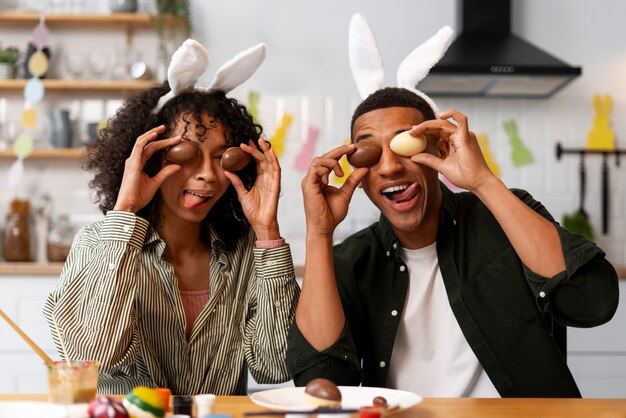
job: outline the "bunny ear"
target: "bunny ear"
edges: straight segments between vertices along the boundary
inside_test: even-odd
[[[207,89],[209,91],[221,91],[227,93],[237,87],[250,78],[265,59],[267,47],[263,42],[257,45],[241,52],[234,57],[219,68],[213,80]]]
[[[198,42],[189,38],[176,50],[172,57],[168,70],[168,81],[171,89],[174,95],[185,89],[192,88],[207,68],[209,63],[208,51]]]
[[[403,61],[398,68],[397,75],[397,79],[398,87],[414,90],[416,85],[425,77],[433,66],[440,60],[451,43],[454,32],[449,26],[444,26],[432,37],[412,51]]]
[[[156,106],[152,112],[157,113],[167,101],[184,90],[189,89],[194,87],[200,77],[208,67],[209,61],[208,53],[202,45],[193,39],[187,39],[175,52],[172,57],[168,69],[168,81],[171,90],[166,94],[160,98]]]
[[[366,20],[362,15],[357,13],[351,18],[349,33],[349,54],[352,73],[362,100],[375,91],[381,88],[384,77],[384,69],[381,56],[379,50],[375,37],[371,28]]]

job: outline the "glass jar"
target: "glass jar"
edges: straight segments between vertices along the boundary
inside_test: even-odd
[[[57,215],[52,217],[51,217],[48,223],[48,236],[46,239],[46,255],[49,262],[64,262],[70,251],[74,237],[74,226],[71,224],[69,215]]]
[[[70,222],[69,215],[58,215],[50,218],[48,226],[48,231],[46,245],[46,251],[48,262],[64,262],[66,259],[72,243],[74,235],[74,227]]]
[[[31,252],[30,231],[27,214],[21,213],[9,213],[6,217],[6,221],[4,230],[3,251],[4,260],[8,262],[26,262],[31,261]]]

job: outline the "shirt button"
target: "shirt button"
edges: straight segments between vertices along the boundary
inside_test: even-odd
[[[391,315],[395,317],[396,316],[398,315],[398,311],[396,310],[392,310],[391,313]]]
[[[380,361],[379,365],[382,369],[383,368],[386,366],[386,362],[384,361]]]
[[[542,291],[539,293],[539,297],[541,298],[545,298],[546,295],[544,291]]]
[[[123,229],[125,232],[129,232],[130,231],[130,227],[129,225],[125,225],[124,224]]]
[[[397,249],[398,244],[396,243],[394,243],[393,246],[394,249]]]
[[[281,305],[280,301],[274,301],[274,306],[279,307]]]
[[[108,266],[108,269],[111,270],[115,269],[115,265],[114,263],[110,263]]]
[[[407,268],[403,265],[401,265],[399,269],[401,272],[404,272],[406,269]]]
[[[389,257],[390,256],[390,252],[388,251],[386,251],[386,256]]]

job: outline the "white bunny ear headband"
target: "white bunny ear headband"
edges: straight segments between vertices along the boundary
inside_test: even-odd
[[[370,94],[381,88],[384,77],[384,68],[378,46],[373,32],[368,22],[361,14],[357,13],[351,18],[349,34],[349,53],[351,69],[361,97],[363,99],[367,98]],[[412,51],[399,65],[397,73],[397,86],[411,91],[424,99],[434,111],[435,116],[439,116],[439,111],[434,101],[424,93],[416,89],[416,85],[425,77],[433,66],[440,60],[451,43],[454,32],[449,26],[444,26],[432,37]]]
[[[229,92],[250,78],[265,59],[267,47],[262,43],[241,52],[219,68],[212,81],[208,87],[196,85],[198,80],[208,67],[209,63],[208,52],[200,43],[192,39],[187,39],[175,52],[172,56],[167,75],[171,90],[160,98],[152,113],[158,113],[165,103],[182,92],[191,89],[195,89],[210,92],[216,91]]]

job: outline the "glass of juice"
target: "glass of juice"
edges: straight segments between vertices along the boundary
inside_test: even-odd
[[[96,395],[96,391],[98,379],[99,363],[94,361],[71,361],[69,365],[66,361],[56,361],[54,365],[48,366],[48,390],[49,400],[51,403],[64,404],[89,403]]]

